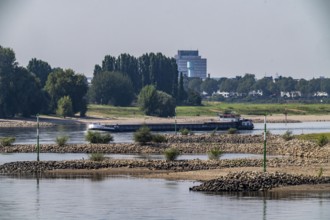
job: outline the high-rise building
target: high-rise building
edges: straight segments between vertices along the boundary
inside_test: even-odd
[[[175,57],[178,68],[178,72],[189,77],[198,77],[204,79],[207,77],[207,59],[201,57],[199,54],[198,50],[178,50],[178,54]]]

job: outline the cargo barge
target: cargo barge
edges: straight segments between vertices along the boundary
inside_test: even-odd
[[[231,128],[235,128],[239,130],[251,130],[255,128],[251,120],[247,119],[243,119],[237,116],[230,114],[224,115],[219,115],[219,121],[213,121],[198,123],[160,123],[138,124],[106,124],[94,123],[89,125],[88,128],[90,130],[96,130],[114,132],[134,132],[143,126],[147,126],[151,131],[178,131],[182,129],[187,129],[193,131],[202,131],[223,130],[227,130]]]

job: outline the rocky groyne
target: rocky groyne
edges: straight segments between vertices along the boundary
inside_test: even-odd
[[[230,173],[226,176],[216,179],[204,182],[203,184],[189,188],[193,191],[216,192],[231,192],[250,191],[254,191],[269,190],[276,187],[284,186],[288,186],[308,184],[321,184],[330,183],[330,177],[319,177],[298,175],[294,175],[283,173],[275,172],[277,173],[249,172],[242,172]]]
[[[258,159],[238,159],[230,160],[226,159],[222,160],[179,160],[175,161],[155,160],[138,160],[116,159],[107,159],[103,161],[80,160],[62,161],[22,161],[6,163],[0,166],[0,174],[27,174],[42,173],[53,170],[80,169],[85,169],[89,170],[93,169],[114,168],[120,168],[124,167],[129,168],[146,168],[152,170],[181,171],[207,170],[216,169],[242,167],[262,167],[262,160]],[[304,166],[309,166],[313,164],[318,164],[323,162],[319,160],[296,160],[288,158],[275,158],[267,161],[267,166],[270,167]]]
[[[184,154],[206,154],[206,152],[213,148],[217,148],[226,153],[240,153],[263,154],[263,139],[261,135],[194,135],[190,136],[174,135],[166,135],[167,141],[166,143],[150,143],[146,145],[141,145],[137,143],[120,143],[98,144],[68,144],[65,146],[61,147],[55,144],[41,144],[41,152],[56,153],[98,153],[131,154],[162,154],[166,148],[170,147],[179,149],[180,152]],[[278,155],[305,158],[312,158],[329,159],[330,155],[330,145],[319,147],[316,143],[309,141],[295,139],[288,141],[283,140],[280,136],[270,135],[267,141],[267,155]],[[36,152],[36,145],[12,145],[14,146],[0,147],[0,152],[5,153],[19,153]]]

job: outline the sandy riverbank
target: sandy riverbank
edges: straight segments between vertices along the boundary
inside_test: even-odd
[[[42,127],[49,126],[64,125],[87,124],[94,123],[115,124],[134,123],[138,124],[147,123],[175,123],[175,121],[178,123],[193,123],[211,121],[218,121],[218,117],[202,116],[181,116],[176,118],[163,118],[148,116],[131,118],[129,117],[117,117],[109,118],[95,117],[91,116],[82,118],[78,117],[72,117],[62,118],[50,116],[40,116],[39,120]],[[30,118],[1,119],[0,120],[0,127],[35,127],[37,124],[35,116]],[[287,123],[294,122],[305,122],[330,121],[330,115],[287,115]],[[267,123],[275,123],[277,122],[282,123],[286,121],[285,116],[281,114],[282,115],[273,115],[267,116]],[[244,115],[242,117],[250,119],[256,122],[263,122],[264,116]]]

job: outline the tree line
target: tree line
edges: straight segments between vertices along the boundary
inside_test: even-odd
[[[47,114],[60,114],[63,116],[70,116],[78,112],[83,117],[87,110],[87,101],[86,96],[88,88],[87,78],[81,74],[76,74],[72,69],[64,70],[60,68],[52,68],[47,62],[34,58],[30,60],[26,68],[18,65],[16,61],[15,52],[11,49],[0,46],[0,117],[2,118],[18,116],[22,116],[26,117],[40,113]]]
[[[175,106],[179,104],[188,104],[201,105],[201,96],[193,91],[185,91],[183,84],[183,76],[178,76],[177,66],[175,59],[167,57],[160,53],[155,54],[153,53],[145,54],[137,58],[127,54],[121,54],[117,58],[106,54],[101,65],[95,65],[92,82],[91,86],[88,86],[87,79],[84,75],[75,73],[72,69],[53,68],[46,62],[35,58],[31,59],[26,67],[19,66],[16,60],[14,51],[9,48],[4,48],[0,46],[0,117],[27,116],[34,115],[38,113],[49,114],[57,114],[63,116],[71,116],[78,113],[83,117],[87,110],[87,103],[104,104],[111,104],[117,106],[128,106],[138,104],[145,113],[149,115],[164,116],[173,116],[175,113]]]
[[[260,90],[258,91],[262,91],[262,97],[267,99],[271,97],[280,97],[282,92],[286,93],[289,92],[300,92],[301,97],[309,98],[314,97],[315,93],[320,92],[327,92],[330,96],[330,78],[314,78],[310,80],[302,79],[294,79],[291,77],[286,77],[280,76],[276,78],[270,77],[264,77],[257,80],[254,74],[246,74],[243,76],[237,76],[233,78],[228,78],[224,77],[217,79],[209,78],[203,81],[197,78],[191,78],[186,80],[186,88],[193,90],[199,93],[205,92],[210,96],[218,91],[223,92],[228,92],[234,94],[238,94],[243,97],[249,96],[249,92]]]

